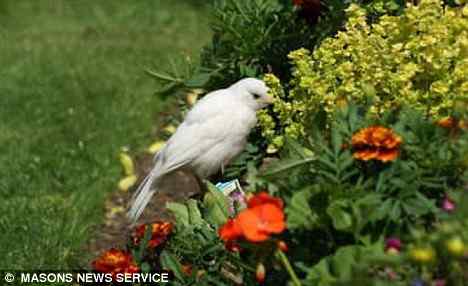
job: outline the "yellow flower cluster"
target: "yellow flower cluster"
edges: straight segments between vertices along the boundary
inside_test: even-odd
[[[303,115],[304,108],[302,104],[295,100],[289,100],[286,96],[278,78],[271,74],[265,75],[264,80],[270,88],[269,94],[274,98],[272,111],[276,115],[276,119],[266,110],[260,110],[257,117],[262,128],[262,134],[271,144],[268,149],[273,152],[284,145],[284,135],[286,135],[291,138],[297,138],[304,134],[304,129],[300,119]]]
[[[281,94],[274,106],[282,128],[275,126],[274,120],[263,113],[260,120],[266,137],[272,142],[281,143],[283,134],[300,136],[306,119],[322,107],[330,115],[339,106],[348,102],[370,104],[369,113],[377,115],[388,109],[403,106],[408,106],[421,111],[437,119],[447,115],[458,100],[468,100],[468,5],[455,8],[443,7],[441,0],[421,0],[418,5],[408,4],[403,14],[399,16],[382,16],[378,23],[370,25],[366,21],[366,13],[364,9],[354,4],[347,9],[348,20],[345,29],[332,38],[325,39],[320,46],[312,53],[306,49],[300,49],[289,54],[289,58],[294,66],[291,92],[287,95]],[[269,75],[267,79],[273,90],[281,90],[280,84]]]

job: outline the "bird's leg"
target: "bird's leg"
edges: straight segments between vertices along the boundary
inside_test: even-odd
[[[224,177],[224,163],[222,163],[221,166],[221,173]]]
[[[208,191],[206,183],[202,180],[199,176],[195,175],[195,178],[198,184],[200,189],[200,193],[202,196]]]

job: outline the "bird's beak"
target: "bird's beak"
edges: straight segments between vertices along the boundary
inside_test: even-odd
[[[263,99],[262,100],[264,103],[268,105],[273,103],[275,99],[274,98],[273,96],[269,95],[267,96]]]

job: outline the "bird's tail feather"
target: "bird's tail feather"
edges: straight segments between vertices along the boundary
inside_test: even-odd
[[[153,183],[157,181],[158,178],[160,178],[161,174],[153,170],[148,174],[139,186],[135,192],[131,200],[131,204],[130,209],[127,214],[127,215],[130,220],[132,225],[134,225],[151,199],[153,195],[157,190],[156,187],[152,188]]]

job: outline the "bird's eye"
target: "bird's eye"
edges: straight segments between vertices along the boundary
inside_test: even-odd
[[[260,98],[261,96],[257,94],[253,94],[254,99],[256,100]]]

